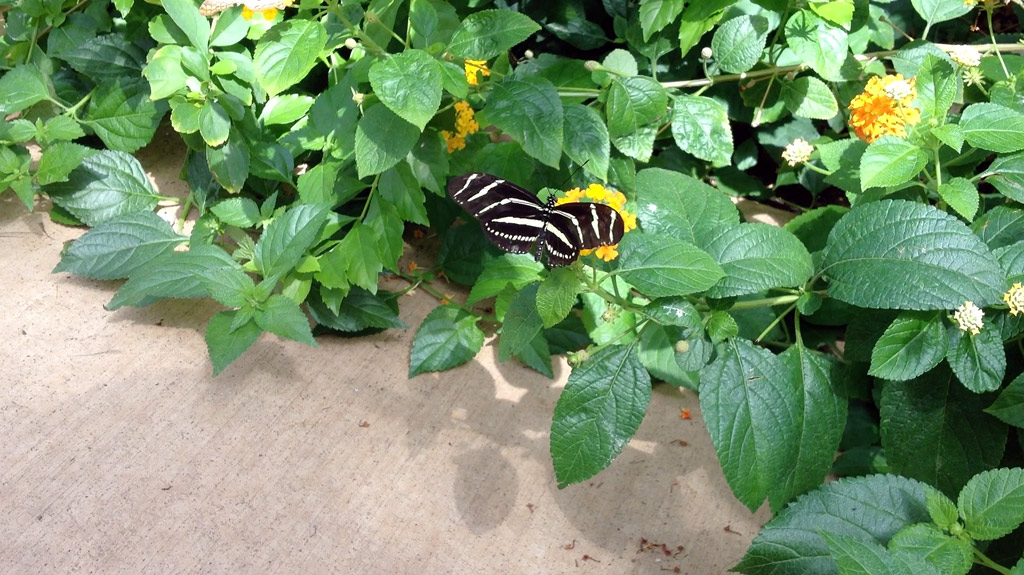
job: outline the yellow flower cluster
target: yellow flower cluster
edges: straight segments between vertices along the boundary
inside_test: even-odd
[[[276,18],[277,12],[292,4],[294,0],[204,0],[199,9],[201,15],[206,16],[217,14],[237,5],[243,5],[242,15],[244,19],[249,20],[258,12],[267,20],[272,20]]]
[[[868,82],[863,93],[855,96],[848,107],[851,112],[850,125],[856,135],[863,140],[870,143],[885,135],[906,136],[906,125],[913,125],[920,122],[920,111],[911,105],[916,96],[915,77],[905,81],[900,73],[883,77],[873,76]]]
[[[442,130],[442,135],[447,144],[447,149],[448,153],[452,153],[457,150],[461,150],[465,148],[465,136],[476,133],[479,129],[479,125],[475,119],[475,112],[467,101],[458,101],[454,105],[456,115],[455,128],[455,133],[446,130]]]
[[[479,80],[478,73],[487,78],[491,73],[486,64],[486,60],[471,60],[467,59],[464,63],[466,77],[469,84],[474,86],[479,84]]]
[[[626,197],[621,192],[607,189],[603,186],[595,183],[589,185],[584,191],[577,187],[567,191],[564,197],[558,199],[555,205],[589,200],[596,203],[602,203],[615,209],[622,216],[625,233],[637,228],[636,216],[625,211]],[[618,256],[617,245],[601,246],[595,249],[581,250],[581,256],[586,256],[594,252],[598,258],[610,262]]]
[[[1019,313],[1024,313],[1024,286],[1022,286],[1021,282],[1015,282],[1008,292],[1003,295],[1003,300],[1009,307],[1010,314],[1015,316]]]

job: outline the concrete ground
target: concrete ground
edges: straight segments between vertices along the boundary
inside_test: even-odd
[[[321,335],[316,349],[267,334],[216,379],[212,377],[204,339],[205,323],[221,308],[213,301],[167,300],[146,308],[103,309],[120,284],[52,273],[63,243],[83,232],[51,223],[42,208],[30,214],[11,193],[0,196],[0,284],[7,293],[0,317],[0,549],[0,573],[257,574],[323,573],[436,574],[658,573],[719,574],[736,564],[768,514],[764,509],[753,515],[732,497],[716,460],[694,395],[659,384],[639,432],[611,467],[586,483],[557,490],[548,450],[550,415],[570,372],[563,360],[552,381],[514,362],[499,364],[493,338],[473,362],[448,372],[406,378],[413,330],[394,330],[355,340]],[[138,154],[163,193],[175,194],[180,153],[149,148]],[[401,300],[401,318],[415,328],[437,303],[422,290]],[[682,408],[692,409],[692,420],[680,419]]]

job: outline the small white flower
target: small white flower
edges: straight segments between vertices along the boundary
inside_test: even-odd
[[[984,311],[969,301],[965,301],[965,303],[954,312],[954,319],[961,331],[969,332],[973,335],[979,334],[983,326],[983,321]]]
[[[950,58],[958,65],[965,68],[973,68],[980,64],[981,55],[974,47],[966,45],[958,45],[951,48],[949,52]]]
[[[795,166],[800,163],[808,161],[814,149],[812,145],[802,138],[798,138],[786,146],[782,154],[782,158],[787,161],[789,166]]]
[[[901,100],[913,94],[913,89],[907,81],[903,80],[898,80],[890,83],[884,88],[886,93],[892,100]]]
[[[703,47],[700,54],[703,60],[710,60],[713,56],[713,52],[711,47]]]

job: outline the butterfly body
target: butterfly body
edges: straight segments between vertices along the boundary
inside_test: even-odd
[[[624,232],[623,218],[616,210],[606,205],[594,203],[571,203],[556,205],[552,196],[545,205],[532,193],[517,185],[489,174],[469,173],[452,179],[448,185],[448,192],[452,199],[480,221],[485,235],[502,250],[513,253],[528,253],[535,246],[535,258],[539,261],[546,254],[549,266],[568,266],[578,258],[581,250],[616,244],[620,241]]]

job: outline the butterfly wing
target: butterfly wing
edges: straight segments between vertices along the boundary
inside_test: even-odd
[[[538,238],[544,226],[546,208],[535,195],[521,187],[492,175],[481,173],[470,173],[452,179],[448,185],[449,196],[458,204],[479,220],[485,235],[500,248],[511,253],[528,253]]]
[[[624,225],[621,215],[615,209],[603,204],[591,203],[566,203],[558,206],[552,210],[547,224],[546,245],[549,264],[553,266],[562,266],[570,264],[578,258],[580,250],[618,244],[624,233]]]

